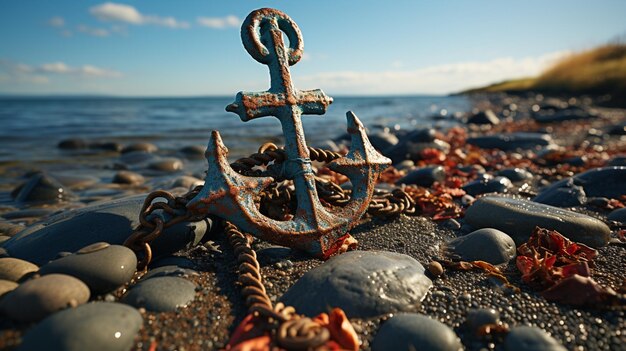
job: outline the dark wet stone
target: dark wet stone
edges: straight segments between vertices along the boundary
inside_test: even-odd
[[[425,269],[418,261],[406,255],[382,251],[352,251],[334,257],[303,275],[280,299],[284,304],[294,306],[298,312],[310,316],[326,311],[331,307],[338,307],[344,310],[346,314],[354,318],[367,318],[400,311],[411,311],[417,309],[432,284],[431,280],[424,275]]]
[[[146,274],[141,277],[141,280],[144,281],[151,278],[162,277],[183,277],[195,275],[199,275],[195,270],[184,268],[174,265],[169,265],[167,266],[162,266],[154,269],[150,269]]]
[[[202,145],[189,145],[191,146],[186,146],[180,149],[179,151],[187,157],[192,158],[204,158],[205,153],[206,149],[206,146]]]
[[[533,230],[537,226],[549,229],[556,230],[563,235],[573,241],[582,243],[596,248],[607,245],[610,233],[609,227],[601,221],[589,216],[555,207],[520,199],[515,199],[501,196],[489,195],[478,199],[466,210],[465,221],[475,228],[496,228],[510,235],[518,246],[528,240]]]
[[[417,186],[429,187],[435,182],[440,182],[444,180],[446,175],[444,168],[441,166],[435,166],[431,167],[427,167],[416,169],[412,171],[402,178],[396,182],[396,184],[419,185]]]
[[[293,255],[293,251],[291,248],[279,246],[271,246],[257,251],[257,255],[261,263],[272,263],[289,258]]]
[[[90,296],[89,289],[83,282],[71,276],[59,274],[52,274],[26,281],[14,290],[4,296],[0,301],[0,310],[10,318],[18,321],[27,322],[31,322],[40,320],[48,315],[65,308],[82,304],[88,301]]]
[[[172,188],[177,187],[182,187],[188,189],[192,189],[199,185],[203,185],[204,181],[200,179],[190,176],[182,176],[178,177],[173,181],[171,186]]]
[[[509,169],[505,169],[498,171],[497,175],[508,178],[510,181],[514,182],[518,182],[527,181],[533,178],[533,174],[529,172],[524,169],[520,168],[507,168]]]
[[[615,135],[622,136],[626,135],[626,123],[618,125],[610,126],[607,132],[609,135]]]
[[[0,279],[8,280],[16,282],[20,281],[23,278],[39,270],[38,266],[30,262],[16,258],[12,257],[5,257],[0,259]]]
[[[616,156],[610,160],[607,164],[609,166],[626,166],[626,156]]]
[[[89,144],[89,148],[94,149],[109,151],[116,152],[121,152],[124,146],[119,143],[115,142],[95,142],[97,143],[93,143]]]
[[[567,121],[576,120],[581,120],[593,118],[598,117],[594,114],[590,113],[583,110],[573,109],[566,109],[564,110],[560,110],[553,113],[539,114],[533,114],[533,119],[540,123],[547,123]]]
[[[135,344],[134,339],[143,324],[143,319],[141,315],[136,309],[120,303],[94,302],[59,312],[47,318],[27,332],[23,337],[22,344],[18,347],[19,351],[59,350],[72,351],[95,350],[104,351],[123,351],[130,350]]]
[[[153,153],[157,151],[158,149],[156,145],[149,143],[136,143],[127,146],[122,149],[122,153],[124,154],[132,152],[136,152]]]
[[[386,132],[378,132],[376,133],[368,134],[368,138],[373,147],[379,151],[383,151],[397,144],[400,140],[394,134]]]
[[[131,288],[126,295],[122,298],[122,302],[129,304],[136,307],[143,307],[150,311],[159,312],[167,312],[176,310],[176,308],[185,306],[195,298],[195,284],[184,278],[167,276],[165,277],[156,277],[142,281]]]
[[[0,279],[0,298],[5,294],[13,290],[19,286],[17,282],[6,280]]]
[[[11,194],[17,202],[31,202],[35,203],[46,202],[53,202],[66,201],[75,198],[75,196],[59,182],[55,179],[42,173],[36,173],[27,181],[14,190]]]
[[[60,173],[62,174],[53,174],[54,178],[59,181],[62,185],[68,187],[72,189],[83,189],[98,183],[100,182],[100,178],[86,175],[82,175],[70,174]]]
[[[138,151],[130,152],[121,155],[120,160],[123,163],[127,165],[136,165],[143,164],[157,160],[158,160],[158,156],[150,153]]]
[[[101,241],[121,245],[139,224],[138,215],[146,195],[138,195],[115,200],[65,212],[49,218],[45,221],[32,225],[5,242],[3,246],[11,256],[23,259],[38,264],[44,264],[56,257],[58,252],[65,251],[74,252],[88,245]],[[210,219],[191,223],[182,222],[166,229],[163,234],[152,243],[153,253],[156,258],[164,256],[199,243],[210,227]]]
[[[183,169],[183,162],[176,158],[164,158],[151,162],[148,166],[149,169],[158,171],[163,172],[175,172]]]
[[[614,221],[622,223],[626,223],[626,208],[621,208],[619,209],[614,210],[608,215],[607,219],[613,221]]]
[[[485,149],[499,149],[505,151],[509,151],[519,149],[535,149],[548,146],[553,144],[551,137],[547,134],[533,133],[521,133],[500,134],[468,138],[466,143]]]
[[[570,178],[565,181],[558,181],[558,186],[552,185],[542,190],[533,200],[535,202],[558,207],[569,207],[578,206],[586,203],[587,199],[584,189],[580,186],[574,184],[574,180]]]
[[[431,148],[447,152],[450,148],[450,144],[435,138],[436,132],[434,129],[417,129],[400,138],[399,143],[383,151],[384,155],[390,158],[394,164],[401,162],[407,159],[419,159],[420,154],[424,149]]]
[[[113,183],[120,184],[138,185],[144,183],[145,179],[141,174],[129,171],[122,170],[117,172],[114,176],[112,180]]]
[[[553,184],[548,188],[543,191],[547,191],[552,188],[558,188],[567,187],[569,183],[582,187],[587,197],[603,197],[617,199],[626,194],[626,166],[616,166],[614,167],[608,167],[592,169],[569,178],[567,178]]]
[[[403,313],[394,316],[387,321],[383,322],[372,342],[372,351],[408,351],[412,350],[435,351],[459,351],[464,348],[458,337],[451,328],[444,324],[423,314]]]
[[[500,324],[500,316],[499,312],[494,309],[490,308],[473,308],[468,311],[466,319],[466,323],[470,330],[475,333],[481,326],[489,324]]]
[[[509,179],[501,176],[490,179],[489,178],[479,179],[472,181],[463,186],[462,189],[466,191],[470,195],[474,196],[487,193],[495,193],[493,192],[502,193],[506,192],[514,186]]]
[[[59,142],[57,146],[58,148],[68,150],[75,150],[84,149],[88,147],[88,143],[84,140],[82,139],[75,138],[71,139],[66,139]]]
[[[516,247],[515,243],[511,237],[505,233],[499,230],[491,228],[484,228],[475,231],[464,236],[456,238],[447,243],[447,249],[462,259],[466,261],[482,260],[494,264],[499,264],[508,263],[511,259],[515,257],[516,251]]]
[[[525,351],[529,350],[538,351],[566,351],[565,347],[543,330],[537,327],[525,326],[518,326],[511,329],[504,341],[504,349],[507,351]]]
[[[500,120],[492,110],[485,110],[474,114],[468,118],[467,122],[468,124],[491,125],[496,125],[500,123]]]
[[[74,276],[84,282],[90,289],[93,295],[97,295],[111,291],[128,282],[132,278],[137,266],[137,259],[135,253],[127,247],[119,245],[115,245],[105,246],[103,245],[95,246],[102,243],[96,243],[80,250],[74,254],[57,259],[41,267],[39,274],[44,275],[58,273]]]

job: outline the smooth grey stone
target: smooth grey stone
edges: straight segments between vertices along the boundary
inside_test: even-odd
[[[55,258],[58,252],[65,251],[74,252],[88,245],[103,241],[112,244],[123,244],[139,224],[139,213],[146,195],[139,195],[115,200],[61,213],[42,222],[32,225],[5,242],[3,246],[11,256],[23,259],[41,265]],[[153,241],[152,246],[155,259],[195,245],[200,242],[204,235],[210,229],[211,221],[207,219],[199,222],[182,222],[166,229],[162,235]]]
[[[88,301],[90,296],[89,288],[81,281],[71,276],[60,274],[51,274],[26,281],[14,290],[5,295],[0,301],[0,311],[12,319],[23,322],[30,322],[37,321],[57,311],[68,307],[82,304]]]
[[[609,220],[618,222],[622,223],[626,223],[626,208],[621,208],[619,209],[614,210],[608,215],[607,219]]]
[[[374,133],[368,134],[368,138],[373,147],[379,151],[383,151],[397,144],[400,140],[394,134],[386,132],[378,132]]]
[[[88,143],[83,139],[77,138],[74,138],[70,139],[65,139],[59,142],[57,145],[58,148],[68,150],[76,150],[83,149],[88,147]]]
[[[427,167],[416,169],[412,171],[396,182],[396,184],[402,184],[415,185],[425,187],[429,187],[435,182],[440,182],[444,180],[446,176],[445,169],[441,166],[435,166],[431,167]]]
[[[191,146],[186,146],[180,149],[180,152],[189,158],[203,158],[205,154],[206,148],[206,146],[200,145],[189,145]]]
[[[432,285],[432,281],[424,275],[425,269],[419,262],[409,256],[397,253],[382,251],[352,251],[334,257],[303,275],[280,299],[284,303],[295,307],[298,312],[310,316],[326,311],[332,307],[340,307],[348,315],[355,318],[367,318],[395,312],[416,310]]]
[[[26,276],[39,270],[38,266],[30,262],[20,259],[12,257],[5,257],[0,259],[0,279],[3,279],[12,281],[17,282]]]
[[[50,176],[42,173],[37,173],[32,176],[23,184],[14,189],[11,195],[12,195],[16,202],[31,202],[35,203],[48,202],[56,202],[72,200],[76,197],[58,181]]]
[[[542,329],[536,327],[526,326],[518,326],[511,329],[504,341],[504,349],[507,351],[526,351],[530,350],[537,351],[566,351],[567,349]]]
[[[526,133],[518,132],[520,133],[500,134],[468,138],[466,143],[485,149],[499,149],[505,151],[510,151],[518,149],[534,149],[548,146],[553,144],[552,138],[548,134],[534,133]]]
[[[587,202],[587,198],[583,187],[574,184],[574,180],[570,178],[566,182],[559,181],[557,186],[549,186],[541,191],[533,200],[535,202],[558,207],[568,207],[579,206]]]
[[[117,172],[114,176],[112,180],[113,183],[120,184],[138,185],[144,183],[145,179],[141,174],[135,172],[122,170]]]
[[[59,312],[47,318],[27,332],[23,337],[22,343],[17,350],[22,351],[56,350],[73,351],[95,350],[102,351],[128,351],[134,347],[134,339],[143,324],[143,318],[137,310],[125,304],[105,302],[94,302]]]
[[[475,228],[495,228],[509,234],[518,246],[527,241],[536,226],[556,230],[563,235],[573,241],[582,243],[596,248],[607,245],[610,234],[610,228],[601,221],[586,215],[543,204],[525,200],[493,195],[480,197],[466,210],[465,221]]]
[[[141,278],[142,281],[153,278],[158,277],[182,277],[194,275],[198,275],[198,273],[191,269],[184,268],[174,265],[167,266],[162,266],[157,268],[151,269],[144,275]]]
[[[508,178],[499,176],[491,179],[487,178],[481,179],[477,179],[466,184],[462,187],[469,195],[474,196],[487,193],[495,193],[493,192],[502,193],[506,192],[513,187],[512,183]]]
[[[608,162],[607,166],[626,166],[626,156],[615,156]]]
[[[192,189],[199,185],[203,185],[204,181],[200,179],[190,176],[182,176],[178,177],[172,182],[171,187],[173,188],[178,187],[182,187],[188,189]]]
[[[182,161],[176,158],[169,157],[167,158],[162,158],[151,162],[148,166],[149,169],[162,172],[174,172],[182,170],[184,166]]]
[[[444,324],[423,314],[403,313],[395,316],[384,322],[380,327],[372,342],[372,351],[410,351],[414,350],[427,351],[459,351],[464,349],[458,337],[451,328]]]
[[[87,250],[94,245],[90,245],[89,247],[81,249],[77,253],[57,259],[41,267],[39,274],[44,275],[58,273],[70,275],[82,280],[90,289],[93,295],[97,295],[111,291],[131,280],[136,270],[137,260],[135,253],[127,247],[119,245],[112,245],[98,249]]]
[[[448,242],[446,246],[453,253],[457,255],[462,259],[466,261],[482,260],[494,264],[500,264],[507,263],[516,256],[516,247],[515,243],[511,237],[505,233],[499,230],[491,228],[484,228],[475,231],[464,236],[456,238]]]
[[[524,169],[520,168],[508,168],[510,169],[505,169],[501,170],[497,173],[500,177],[501,176],[508,178],[510,181],[515,182],[520,182],[529,180],[533,178],[533,174],[529,172]]]
[[[151,153],[139,151],[134,151],[130,152],[121,154],[120,161],[127,165],[136,165],[143,164],[154,161],[159,159],[158,156]]]
[[[468,124],[491,125],[496,125],[500,123],[500,120],[492,110],[484,110],[486,111],[481,111],[469,117],[467,122]]]
[[[626,166],[615,166],[613,167],[595,168],[557,182],[548,187],[544,191],[554,188],[561,188],[566,187],[570,184],[582,187],[587,197],[604,197],[617,199],[626,194]]]
[[[78,189],[76,190],[84,189],[100,182],[100,178],[96,177],[84,175],[69,174],[61,173],[59,174],[53,174],[54,178],[59,181],[62,185],[68,187],[72,189]]]
[[[1,297],[5,294],[13,290],[19,286],[16,282],[8,280],[0,279],[0,297]]]
[[[399,163],[407,159],[416,159],[421,151],[427,148],[432,148],[446,152],[450,150],[450,145],[442,140],[436,139],[436,130],[428,128],[430,129],[417,129],[401,137],[398,143],[384,151],[383,154],[391,159],[394,164]]]
[[[574,110],[568,109],[566,110],[560,110],[553,113],[541,114],[533,114],[533,119],[540,123],[549,123],[566,121],[575,120],[580,120],[594,118],[598,116],[590,113],[583,110]]]
[[[489,324],[499,324],[500,320],[500,316],[499,312],[494,309],[490,308],[473,308],[468,311],[466,318],[466,322],[468,326],[472,332],[476,332],[481,326]]]
[[[156,277],[142,281],[131,288],[121,301],[136,307],[143,307],[150,311],[159,312],[167,312],[176,310],[179,307],[185,306],[195,298],[195,284],[184,278],[167,276],[163,277]]]
[[[145,142],[141,143],[137,143],[129,145],[123,148],[121,152],[124,154],[132,152],[136,152],[153,153],[157,151],[158,149],[156,145],[150,143],[146,143]]]

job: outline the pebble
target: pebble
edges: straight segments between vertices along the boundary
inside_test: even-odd
[[[444,272],[444,268],[443,267],[439,262],[435,261],[431,261],[428,266],[428,270],[432,275],[433,277],[437,277],[441,276]]]
[[[596,248],[607,245],[610,233],[609,227],[601,221],[586,215],[562,209],[525,200],[493,195],[478,198],[467,210],[465,216],[466,222],[475,228],[496,228],[510,235],[518,246],[528,240],[535,226],[556,230],[563,235],[573,241],[582,243]]]
[[[504,169],[499,171],[497,174],[504,177],[508,178],[510,181],[515,182],[520,182],[527,181],[533,178],[533,174],[529,172],[524,169],[520,168],[507,168],[509,169]]]
[[[431,280],[424,275],[425,269],[419,262],[407,255],[383,251],[352,251],[334,257],[303,275],[280,299],[284,304],[294,306],[298,312],[310,316],[326,311],[330,307],[339,307],[353,318],[367,318],[400,311],[416,310],[432,285]]]
[[[451,328],[444,324],[423,314],[403,313],[394,316],[382,324],[372,342],[372,351],[408,351],[412,350],[429,351],[459,351],[464,349],[458,337]]]
[[[13,236],[18,233],[24,229],[25,229],[25,226],[11,223],[3,221],[0,221],[0,232],[4,235],[12,237]]]
[[[115,152],[119,152],[123,149],[123,145],[119,143],[115,142],[95,142],[97,143],[93,143],[89,144],[89,148]]]
[[[499,118],[496,115],[492,110],[484,110],[486,111],[481,111],[472,115],[472,116],[468,118],[467,122],[468,124],[491,125],[498,125],[500,122]]]
[[[152,269],[165,266],[173,266],[171,265],[177,266],[183,268],[195,269],[196,265],[193,261],[185,257],[177,256],[166,256],[159,259],[155,260],[150,264],[150,268]]]
[[[141,174],[135,172],[122,170],[117,172],[114,176],[112,180],[113,183],[120,184],[138,185],[144,183],[145,179]]]
[[[127,282],[133,277],[137,264],[137,259],[135,253],[127,247],[119,245],[110,245],[106,243],[96,243],[81,249],[74,254],[60,258],[42,266],[39,273],[43,275],[58,273],[74,276],[84,282],[90,288],[92,295],[99,295],[113,290]]]
[[[567,184],[572,183],[583,188],[587,197],[604,197],[617,199],[626,194],[626,166],[615,166],[613,167],[595,168],[552,184],[546,191],[551,188],[556,188],[567,187]]]
[[[494,264],[500,264],[507,263],[516,256],[516,247],[515,243],[511,237],[505,233],[499,230],[491,228],[482,228],[464,236],[453,239],[447,243],[447,249],[459,256],[462,260],[469,261],[479,260]]]
[[[158,160],[151,162],[148,166],[149,169],[162,172],[175,172],[183,169],[183,162],[176,158],[170,157],[168,158],[162,158]]]
[[[462,187],[469,195],[474,196],[487,193],[502,193],[506,192],[513,187],[512,183],[508,178],[499,176],[491,179],[487,178],[481,179],[477,179],[466,184]]]
[[[76,351],[90,350],[109,351],[124,351],[132,349],[135,344],[134,340],[143,323],[143,318],[137,310],[124,304],[104,302],[94,302],[59,312],[47,318],[31,329],[23,336],[23,340],[18,350],[23,351],[55,350]]]
[[[541,114],[533,114],[533,119],[540,123],[549,123],[576,120],[589,119],[597,116],[583,110],[563,109],[565,110],[559,110],[553,113]]]
[[[401,138],[398,143],[383,152],[383,154],[391,159],[394,164],[401,162],[408,159],[413,160],[419,158],[419,155],[424,149],[431,148],[446,152],[450,150],[450,145],[442,140],[436,139],[436,131],[433,129],[415,129]]]
[[[609,166],[626,166],[626,156],[616,156],[610,160],[607,164]]]
[[[176,310],[179,307],[185,306],[195,298],[195,284],[186,279],[178,277],[164,276],[166,277],[155,277],[142,281],[131,288],[121,301],[136,307],[142,307],[149,311],[160,312],[167,312]]]
[[[53,174],[54,178],[60,182],[64,186],[72,189],[79,190],[84,189],[100,182],[100,179],[97,177],[85,175],[69,174],[61,173],[59,174]]]
[[[559,342],[540,328],[528,326],[519,326],[512,328],[504,340],[504,351],[525,351],[529,350],[538,351],[566,351],[566,348],[562,346]]]
[[[445,169],[441,166],[435,166],[431,167],[427,167],[416,169],[412,171],[402,178],[395,183],[400,184],[415,185],[425,187],[429,187],[435,182],[440,182],[444,180],[446,176]]]
[[[471,308],[467,313],[466,321],[467,325],[474,334],[481,326],[489,324],[500,324],[500,316],[499,312],[492,308]]]
[[[272,246],[258,250],[257,255],[259,259],[260,263],[272,263],[280,261],[288,258],[293,255],[293,251],[291,248],[280,246]]]
[[[203,158],[205,154],[206,148],[206,146],[200,145],[189,145],[191,146],[186,146],[180,149],[179,151],[185,156],[189,158]]]
[[[387,132],[378,132],[374,133],[368,134],[368,138],[373,147],[377,150],[382,151],[386,150],[395,145],[400,141],[397,136],[391,133]]]
[[[65,251],[74,252],[93,243],[102,242],[121,245],[132,233],[139,223],[138,216],[146,195],[131,196],[65,212],[49,218],[45,221],[32,225],[5,242],[3,246],[11,256],[19,258],[41,265],[55,258],[59,252]],[[206,219],[198,222],[182,222],[167,228],[161,236],[153,241],[152,246],[155,259],[195,245],[201,240],[211,227],[211,219]]]
[[[89,288],[81,281],[71,276],[60,274],[51,274],[26,281],[14,290],[4,296],[0,301],[0,310],[12,319],[24,322],[32,322],[37,321],[56,311],[72,306],[76,306],[87,302],[90,296]]]
[[[68,150],[76,150],[83,149],[88,147],[88,143],[83,139],[77,138],[74,138],[70,139],[65,139],[59,142],[57,145],[58,148]]]
[[[38,266],[30,262],[23,260],[11,257],[0,258],[0,279],[7,280],[15,282],[19,282],[24,277],[39,270]]]
[[[19,286],[16,282],[8,280],[0,279],[0,297],[1,297],[5,294],[13,290]]]
[[[133,152],[155,153],[158,149],[156,145],[149,143],[136,143],[127,146],[122,149],[122,154]]]
[[[181,176],[177,178],[172,182],[171,186],[172,188],[179,187],[185,188],[188,189],[192,189],[199,185],[203,185],[204,181],[200,179],[190,176]]]
[[[535,202],[558,207],[570,207],[584,205],[587,201],[586,194],[582,186],[575,185],[573,179],[569,178],[564,181],[560,181],[553,185],[547,187],[540,192],[533,200]]]
[[[149,270],[146,274],[141,277],[142,281],[152,278],[159,277],[182,277],[194,275],[198,275],[198,273],[194,270],[181,267],[174,265],[170,265],[164,266],[159,267]]]
[[[619,209],[614,210],[608,215],[607,219],[609,220],[618,222],[622,223],[626,223],[626,208],[621,208]]]
[[[607,131],[607,134],[611,135],[615,135],[622,136],[626,135],[626,123],[621,123],[623,124],[613,125],[615,126],[610,126]]]
[[[534,149],[553,145],[552,139],[548,134],[534,133],[526,133],[518,132],[520,133],[500,134],[468,138],[466,143],[485,149],[499,149],[505,151],[510,151],[518,149]]]
[[[119,160],[126,165],[136,165],[143,164],[154,161],[160,159],[155,154],[139,151],[132,151],[134,152],[129,152],[121,155]]]
[[[71,200],[76,197],[69,190],[65,189],[60,182],[48,175],[41,173],[36,173],[29,178],[26,182],[15,189],[11,194],[16,202],[33,202],[37,203],[44,202],[54,202]]]

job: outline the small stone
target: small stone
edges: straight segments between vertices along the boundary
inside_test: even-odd
[[[95,142],[97,143],[93,143],[89,144],[89,148],[115,152],[119,152],[123,149],[123,145],[119,143],[115,142]]]
[[[431,280],[424,275],[425,269],[421,264],[411,257],[397,253],[381,251],[352,251],[334,257],[304,274],[280,299],[284,303],[295,307],[298,312],[310,316],[325,312],[330,307],[338,307],[344,310],[346,314],[354,318],[367,318],[400,311],[408,311],[417,309],[432,284]]]
[[[484,110],[486,111],[481,111],[469,117],[467,122],[468,124],[491,125],[498,125],[500,122],[499,118],[496,115],[492,110]]]
[[[7,257],[3,258],[0,258],[0,279],[7,280],[15,282],[19,282],[23,278],[39,270],[38,266],[30,262],[23,260],[11,257]]]
[[[520,133],[503,134],[499,134],[487,136],[482,136],[470,138],[467,139],[467,143],[484,149],[499,149],[505,151],[510,151],[520,149],[536,149],[553,145],[552,139],[548,134],[530,133]]]
[[[162,172],[175,172],[183,169],[183,162],[176,158],[163,158],[149,164],[148,167],[150,169]]]
[[[480,197],[467,210],[465,216],[466,222],[475,228],[494,228],[502,231],[510,235],[518,246],[527,241],[536,226],[557,231],[574,242],[579,242],[595,248],[607,245],[610,234],[610,228],[601,221],[589,216],[555,207],[524,200],[492,195]]]
[[[395,145],[399,142],[398,138],[394,134],[387,132],[378,132],[376,133],[368,134],[368,138],[373,147],[377,150],[382,151],[386,150]]]
[[[97,295],[111,291],[129,281],[133,276],[136,270],[137,260],[135,253],[127,247],[119,245],[110,245],[107,243],[97,243],[81,249],[75,254],[63,257],[53,261],[41,267],[39,274],[44,275],[55,273],[60,273],[73,276],[83,281],[90,289],[93,295]]]
[[[489,178],[479,179],[472,181],[463,186],[462,189],[466,191],[469,195],[474,196],[487,193],[503,193],[509,191],[507,190],[513,187],[512,183],[508,178],[502,177],[497,177],[492,179]]]
[[[456,238],[447,243],[447,249],[457,255],[463,260],[468,261],[482,260],[494,264],[508,263],[511,259],[515,257],[516,251],[516,247],[515,243],[511,237],[505,233],[499,230],[491,228],[483,228],[461,237]]]
[[[587,198],[583,187],[574,184],[574,180],[570,178],[565,182],[558,182],[559,186],[549,186],[541,191],[532,201],[552,206],[563,207],[568,207],[579,206],[587,202]]]
[[[136,309],[120,303],[94,302],[59,312],[47,318],[27,332],[23,337],[19,350],[27,351],[52,350],[79,351],[88,350],[113,351],[130,350],[136,345],[134,340],[143,323],[143,319],[141,315]]]
[[[82,139],[75,138],[71,139],[66,139],[59,142],[57,146],[61,149],[70,150],[75,150],[84,149],[88,147],[88,143],[84,140]]]
[[[500,324],[500,316],[499,312],[494,309],[490,308],[473,308],[468,311],[466,319],[466,322],[471,331],[475,333],[481,326],[489,324]]]
[[[428,270],[432,275],[433,277],[437,277],[441,276],[444,272],[444,268],[443,267],[439,262],[435,261],[431,261],[428,266]]]
[[[607,166],[626,166],[626,156],[616,156],[610,160],[607,164]]]
[[[206,146],[200,145],[192,145],[190,146],[186,146],[180,149],[180,152],[183,154],[187,157],[192,158],[203,158],[206,150]]]
[[[149,270],[146,274],[141,277],[142,281],[153,278],[160,277],[183,277],[187,276],[198,275],[198,274],[195,270],[184,268],[174,265],[167,266],[163,266],[153,269]]]
[[[17,202],[31,202],[35,203],[46,202],[55,202],[71,200],[75,197],[70,191],[64,188],[62,184],[55,179],[42,173],[36,173],[25,183],[16,188],[11,194]]]
[[[459,351],[464,349],[458,337],[451,328],[440,322],[425,315],[409,313],[402,313],[391,318],[382,324],[372,342],[372,351],[408,351],[412,350],[429,351]]]
[[[621,208],[613,211],[608,215],[607,219],[613,221],[614,221],[622,223],[626,223],[626,208]]]
[[[446,176],[445,169],[441,166],[435,166],[431,167],[427,167],[416,169],[412,171],[402,178],[395,183],[400,184],[415,185],[425,187],[429,187],[435,182],[440,182],[444,180]]]
[[[510,169],[506,169],[500,170],[497,174],[500,176],[506,177],[507,178],[513,182],[520,182],[527,181],[533,178],[533,174],[521,168],[508,168]]]
[[[147,311],[162,312],[167,312],[176,310],[176,308],[185,306],[195,298],[195,284],[183,278],[177,277],[166,276],[164,277],[156,277],[145,280],[131,288],[126,295],[122,298],[122,302],[129,304],[136,307],[144,307]]]
[[[23,283],[14,290],[4,296],[0,301],[0,310],[12,319],[23,322],[32,322],[37,321],[57,311],[68,307],[82,304],[88,301],[90,295],[88,287],[81,281],[71,276],[60,274],[52,274],[29,280]]]
[[[529,350],[538,351],[566,351],[566,348],[564,347],[556,340],[540,328],[527,326],[518,326],[511,329],[504,341],[504,349],[507,351],[525,351]]]
[[[122,154],[120,158],[119,157],[120,161],[126,165],[142,165],[159,159],[159,157],[151,153],[144,152],[140,151],[133,151],[126,153]],[[126,168],[121,168],[124,169]]]
[[[196,186],[203,185],[204,181],[200,179],[194,177],[188,176],[180,176],[173,181],[171,187],[173,188],[178,187],[182,187],[188,189],[192,189],[196,187]]]
[[[118,184],[123,184],[136,185],[143,184],[145,180],[142,175],[135,172],[122,170],[117,172],[113,177],[112,182]]]
[[[461,229],[461,224],[455,219],[451,218],[443,221],[441,223],[442,226],[451,230],[456,230],[454,231]]]
[[[13,281],[6,280],[2,279],[0,279],[0,297],[1,297],[5,294],[13,290],[19,286],[19,284]]]
[[[155,153],[158,149],[156,145],[149,143],[137,143],[126,146],[121,152],[124,153],[122,154],[133,152]]]

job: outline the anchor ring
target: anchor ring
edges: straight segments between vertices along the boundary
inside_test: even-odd
[[[241,33],[242,41],[246,50],[254,59],[263,64],[269,64],[273,59],[269,49],[261,42],[261,29],[264,23],[268,23],[275,22],[280,30],[284,32],[289,40],[289,47],[285,49],[287,53],[288,63],[290,66],[299,62],[302,57],[304,45],[301,32],[297,24],[286,14],[276,9],[262,8],[252,12],[247,16],[242,25]]]

